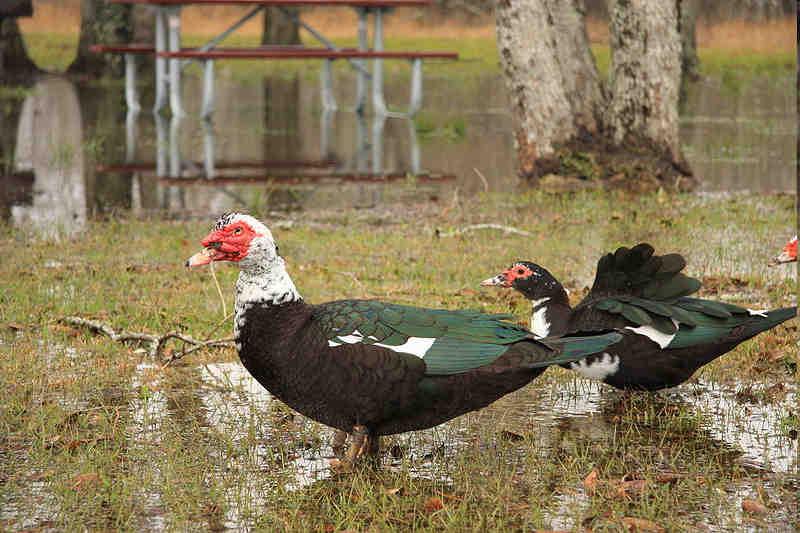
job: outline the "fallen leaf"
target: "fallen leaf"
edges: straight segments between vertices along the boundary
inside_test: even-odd
[[[742,509],[746,512],[753,514],[764,514],[768,512],[767,507],[760,503],[754,500],[748,499],[742,500]]]
[[[514,442],[525,440],[524,436],[507,430],[503,430],[500,434],[500,437],[504,440]]]
[[[71,487],[74,491],[84,486],[98,482],[99,477],[99,473],[87,473],[85,474],[81,474],[73,478]]]
[[[617,483],[617,494],[622,497],[637,495],[643,492],[647,486],[647,481],[643,479],[639,479],[635,480],[621,481]]]
[[[385,490],[384,494],[389,495],[395,495],[397,494],[402,495],[404,491],[404,487],[396,487],[398,488],[393,488]]]
[[[423,507],[426,512],[434,512],[440,510],[444,508],[444,506],[441,499],[437,497],[430,497],[425,503]]]
[[[593,469],[587,476],[584,480],[583,484],[585,488],[591,492],[596,492],[597,488],[598,480],[598,473],[596,469]]]
[[[666,529],[651,521],[643,518],[625,517],[621,520],[627,527],[629,531],[635,532],[639,531],[657,533],[665,533]]]
[[[9,322],[7,325],[8,328],[15,330],[22,330],[26,329],[26,326],[22,324],[15,322]]]

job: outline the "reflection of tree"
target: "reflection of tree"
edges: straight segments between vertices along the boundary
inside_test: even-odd
[[[82,104],[84,129],[86,133],[86,146],[90,148],[89,156],[92,157],[100,152],[105,161],[123,160],[126,143],[124,126],[126,115],[123,91],[81,83],[78,87],[78,95]],[[95,170],[95,165],[91,164],[87,167],[86,176],[88,193],[87,200],[92,210],[103,212],[114,207],[130,208],[131,203],[131,184],[132,176],[128,173],[109,173],[98,176]]]
[[[11,205],[11,214],[14,224],[41,232],[46,237],[56,237],[62,233],[69,234],[83,230],[86,224],[86,187],[84,176],[83,134],[80,108],[75,88],[69,80],[60,77],[48,76],[37,82],[30,96],[25,99],[18,124],[14,163],[15,171],[32,171],[35,177],[30,205]]]
[[[14,157],[16,142],[16,132],[22,110],[24,97],[6,99],[2,101],[4,105],[0,109],[0,219],[7,220],[10,216],[10,206],[23,203],[30,203],[34,177],[32,171],[18,171],[14,169]]]
[[[4,19],[0,13],[0,79],[6,80],[10,77],[26,78],[37,72],[38,69],[34,62],[29,58],[25,45],[21,36],[16,18],[10,17]]]

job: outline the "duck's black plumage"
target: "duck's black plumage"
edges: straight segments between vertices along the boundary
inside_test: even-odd
[[[608,372],[592,371],[602,356],[595,354],[579,362],[562,365],[585,373],[617,388],[655,390],[675,386],[689,379],[696,370],[756,335],[796,316],[796,307],[765,311],[754,311],[730,304],[688,297],[700,288],[700,282],[681,273],[687,262],[679,254],[655,255],[653,247],[644,242],[632,248],[622,247],[603,256],[598,262],[595,280],[590,292],[574,309],[570,307],[565,289],[546,269],[532,262],[520,261],[501,274],[482,283],[514,288],[534,303],[532,326],[534,333],[543,336],[568,334],[572,332],[625,328],[637,336],[627,339],[617,365],[606,365]]]
[[[299,412],[328,426],[356,434],[383,435],[430,427],[486,405],[530,382],[551,365],[573,361],[597,352],[613,352],[624,336],[615,332],[602,332],[587,336],[539,341],[530,331],[505,320],[508,316],[465,311],[436,310],[368,300],[344,300],[315,305],[303,301],[288,275],[268,228],[248,215],[224,215],[203,243],[206,249],[186,262],[191,266],[218,260],[232,260],[241,266],[236,288],[235,339],[242,363],[264,388]]]

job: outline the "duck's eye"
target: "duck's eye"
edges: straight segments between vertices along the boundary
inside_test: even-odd
[[[232,231],[233,235],[238,235],[242,233],[242,228],[240,227],[234,227]]]
[[[516,272],[519,275],[523,275],[525,272],[523,268],[518,268]]]

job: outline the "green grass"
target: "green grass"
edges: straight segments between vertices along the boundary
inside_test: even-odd
[[[766,504],[767,515],[745,518],[751,530],[798,528],[797,464],[759,469],[761,448],[740,444],[742,436],[764,439],[766,451],[790,449],[800,403],[796,322],[762,335],[716,361],[673,393],[627,396],[584,382],[558,368],[490,407],[435,429],[388,438],[383,467],[326,477],[331,431],[260,395],[242,389],[236,377],[209,379],[210,372],[242,370],[233,351],[201,351],[165,368],[131,346],[57,323],[58,316],[79,315],[132,331],[157,332],[180,330],[199,338],[229,335],[230,322],[215,332],[224,308],[207,269],[185,270],[182,262],[197,250],[212,221],[168,221],[119,217],[92,221],[85,233],[58,243],[39,241],[18,229],[0,225],[0,392],[0,528],[13,531],[46,526],[61,531],[166,529],[172,531],[245,527],[266,531],[525,531],[586,525],[596,531],[623,531],[624,518],[647,519],[673,532],[709,524],[723,531],[740,531],[743,497]],[[379,211],[332,210],[298,214],[294,227],[273,229],[300,292],[312,303],[347,297],[373,297],[401,303],[513,313],[518,321],[527,323],[529,307],[510,291],[482,290],[476,284],[516,259],[532,259],[549,268],[580,299],[601,252],[645,239],[662,251],[679,251],[689,259],[688,273],[703,278],[705,296],[759,308],[785,306],[796,302],[796,282],[782,271],[764,267],[794,220],[793,198],[781,196],[739,196],[725,199],[663,194],[634,197],[621,192],[586,192],[558,195],[536,190],[417,207],[389,206]],[[433,229],[447,231],[486,221],[532,231],[533,237],[479,230],[436,239]],[[216,271],[230,311],[236,269],[222,264]],[[313,471],[323,478],[298,489],[298,473]],[[601,482],[591,491],[583,481],[595,469]],[[670,482],[661,480],[668,472],[681,474]]]
[[[430,60],[426,62],[426,70],[429,74],[434,71],[440,76],[469,78],[501,73],[500,60],[494,38],[478,37],[457,39],[388,36],[386,40],[386,51],[401,50],[455,51],[459,53],[459,60]],[[794,68],[796,57],[791,51],[781,51],[770,53],[742,52],[727,48],[719,49],[701,48],[699,52],[702,73],[709,76],[734,78],[739,84],[763,76],[784,76]],[[74,59],[77,34],[25,33],[25,41],[31,56],[42,69],[57,71],[64,71]],[[230,70],[239,79],[260,79],[264,74],[293,76],[298,73],[311,77],[317,77],[321,60],[266,61],[262,60],[217,61],[218,69]],[[607,76],[611,61],[609,46],[600,44],[591,44],[600,75]],[[224,41],[223,46],[258,46],[257,38],[233,35]],[[410,72],[408,61],[385,61],[385,71],[389,74]],[[196,46],[206,43],[212,36],[184,33],[183,41],[184,46]],[[335,44],[342,47],[354,47],[357,43],[354,39],[334,39]],[[318,42],[306,35],[304,45],[319,46]],[[345,62],[337,61],[336,69],[349,69]],[[199,76],[198,67],[193,67]]]

